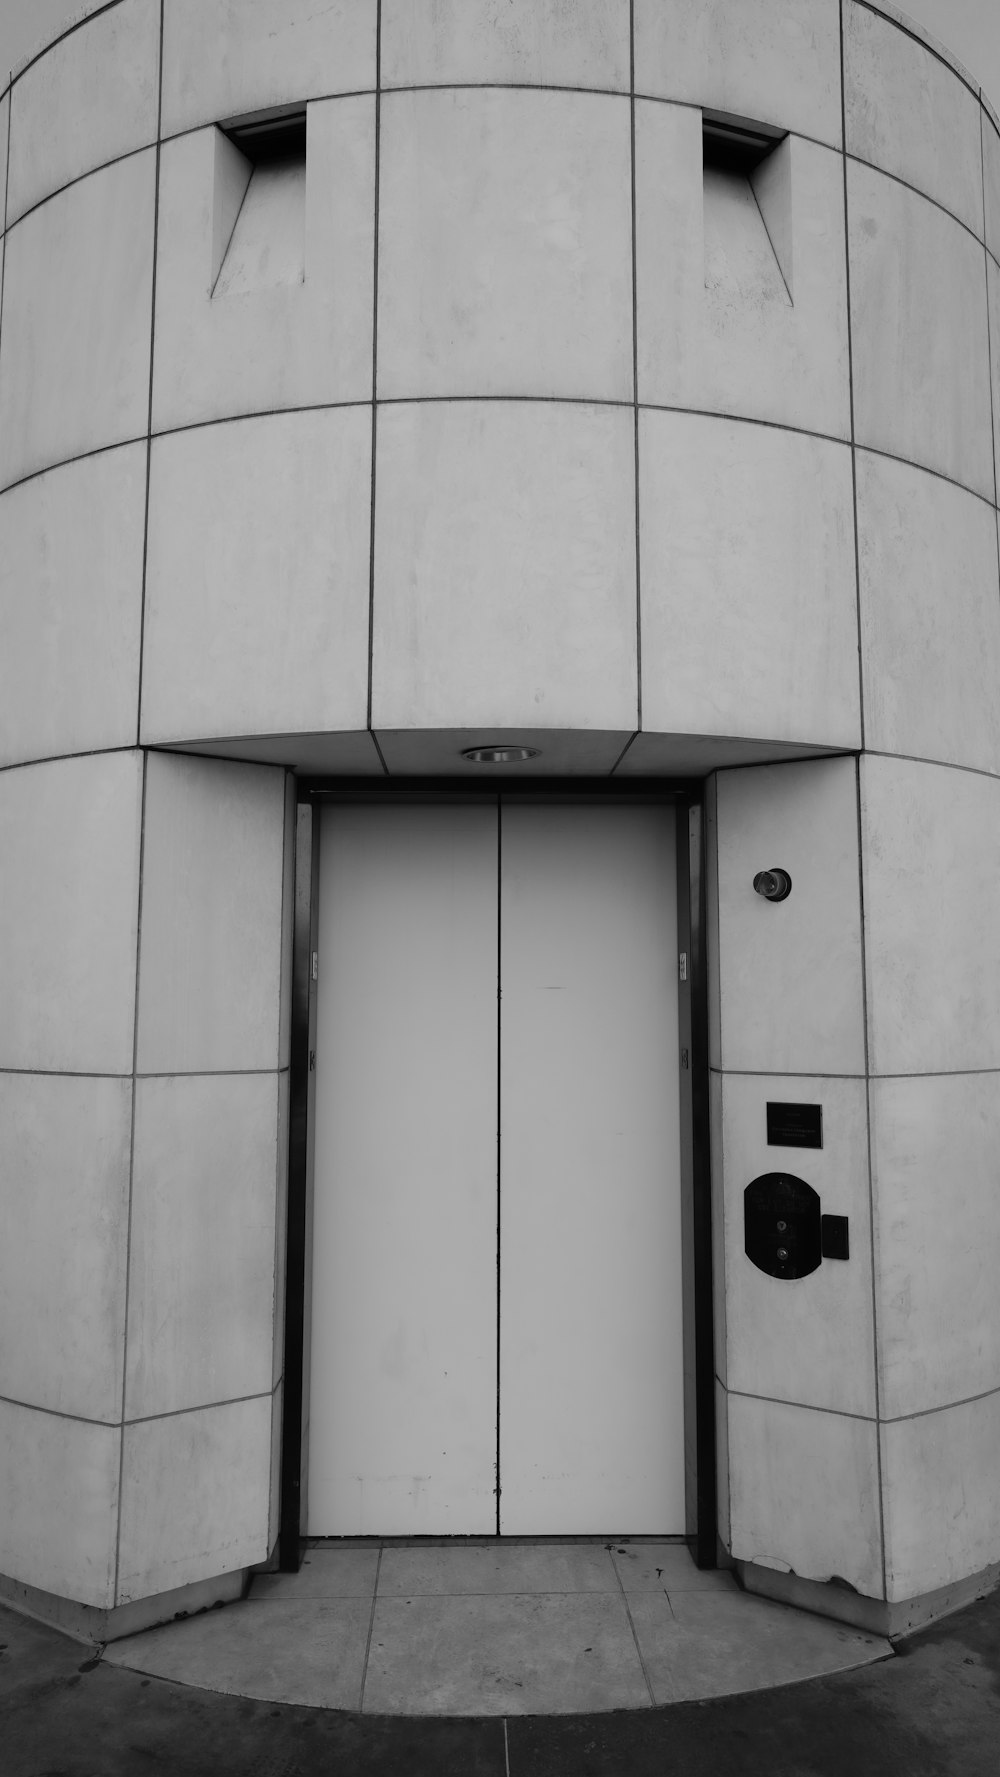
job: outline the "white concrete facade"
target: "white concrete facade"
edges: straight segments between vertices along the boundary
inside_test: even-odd
[[[891,8],[858,0],[522,0],[500,10],[488,0],[115,0],[17,70],[0,99],[0,161],[7,164],[0,312],[0,1256],[0,1571],[14,1584],[107,1612],[264,1561],[277,1531],[295,776],[454,776],[462,747],[510,736],[541,748],[526,776],[706,781],[720,1538],[757,1575],[839,1582],[888,1607],[958,1587],[1000,1562],[1000,1343],[993,1280],[1000,1266],[1000,778],[997,454],[1000,443],[1000,125],[969,78]],[[774,1154],[763,1144],[766,1101],[823,1100],[827,1146],[809,1159],[825,1210],[850,1217],[851,1258],[789,1286],[764,1277],[743,1254],[742,1191]],[[307,112],[305,165],[272,187],[217,127],[274,108]],[[703,168],[703,112],[746,118],[784,136],[750,179]],[[794,894],[776,907],[751,892],[755,871],[788,868]]]

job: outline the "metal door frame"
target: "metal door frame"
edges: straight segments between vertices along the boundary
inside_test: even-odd
[[[680,1131],[685,1474],[685,1538],[699,1568],[717,1565],[715,1391],[706,928],[704,785],[656,780],[610,786],[607,779],[537,779],[527,782],[505,777],[488,786],[447,779],[320,779],[299,781],[296,833],[290,1065],[289,1135],[279,1563],[283,1571],[297,1571],[302,1559],[308,1465],[308,1427],[306,1412],[310,1389],[311,1263],[316,1008],[312,959],[318,952],[319,810],[327,801],[484,804],[502,798],[528,802],[668,804],[677,809],[677,950],[686,960],[679,983]]]

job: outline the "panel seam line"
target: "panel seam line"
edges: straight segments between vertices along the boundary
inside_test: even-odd
[[[115,1538],[112,1601],[118,1602],[120,1571],[123,1503],[126,1410],[128,1375],[128,1337],[132,1260],[132,1240],[136,1139],[137,1080],[136,1076],[138,1044],[141,943],[145,857],[148,760],[143,752],[140,756],[141,789],[137,881],[135,960],[135,979],[133,1001],[133,1039],[127,1208],[125,1222],[125,1270],[123,1298],[121,1408],[119,1427],[118,1481],[115,1520]]]
[[[367,1634],[365,1646],[358,1709],[360,1714],[364,1712],[364,1701],[377,1603],[381,1564],[385,1543],[380,1541],[378,1551]]]
[[[165,0],[160,0],[156,142],[154,160],[153,236],[151,266],[149,373],[148,377],[145,481],[137,672],[136,745],[141,745],[144,654],[145,641],[150,518],[156,314],[161,158],[160,136],[162,112],[164,19]]]
[[[381,122],[381,51],[382,2],[378,0],[376,15],[376,82],[374,98],[374,180],[373,203],[371,433],[369,572],[366,726],[373,739],[384,773],[388,775],[385,759],[373,730],[375,593],[376,505],[378,398],[378,334]]]
[[[616,1578],[624,1607],[630,1631],[651,1706],[656,1707],[656,1700],[647,1666],[638,1637],[629,1602],[620,1573],[614,1560],[610,1547],[606,1553]],[[668,1598],[668,1607],[673,1618],[673,1611],[665,1588],[664,1593]]]
[[[871,1072],[864,869],[864,828],[860,757],[855,761],[855,815],[857,842],[857,871],[859,906],[859,947],[862,1027],[865,1085],[865,1132],[867,1167],[868,1223],[871,1257],[870,1294],[872,1311],[871,1354],[875,1412],[875,1454],[878,1500],[879,1554],[883,1597],[887,1597],[886,1513],[880,1437],[878,1427],[880,1404],[877,1256],[873,1158]],[[840,65],[843,154],[844,239],[850,417],[860,732],[862,752],[866,741],[865,687],[858,498],[855,390],[854,377],[849,184],[848,175],[845,18],[843,5],[839,7]]]
[[[525,391],[512,393],[431,393],[380,397],[375,406],[468,404],[509,404],[607,408],[628,412],[637,406],[639,413],[674,414],[737,425],[755,426],[844,448],[852,448],[851,437],[757,414],[649,400],[636,403],[619,397],[539,394]],[[198,430],[306,413],[342,412],[371,407],[369,396],[335,401],[297,403],[193,419],[112,440],[45,463],[0,485],[1,497],[43,476],[109,452]],[[940,480],[996,510],[995,498],[939,468],[870,442],[853,442],[853,448],[916,470]],[[797,745],[833,745],[837,743],[802,742]]]
[[[629,88],[630,120],[630,204],[631,238],[633,412],[634,452],[635,568],[636,634],[636,733],[642,731],[642,630],[640,508],[640,419],[638,377],[637,214],[635,57],[634,0],[629,1],[629,45],[630,65]]]

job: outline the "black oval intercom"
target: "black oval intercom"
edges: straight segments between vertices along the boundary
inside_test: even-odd
[[[797,1279],[807,1276],[820,1266],[822,1258],[821,1212],[819,1195],[807,1182],[789,1173],[772,1172],[757,1177],[744,1191],[745,1251],[753,1263],[768,1275],[783,1279]]]

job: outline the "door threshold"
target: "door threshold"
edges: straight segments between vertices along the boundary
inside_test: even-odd
[[[459,1546],[492,1548],[498,1545],[538,1547],[591,1545],[603,1547],[625,1545],[656,1545],[673,1544],[684,1546],[693,1540],[680,1533],[618,1534],[525,1535],[489,1534],[472,1535],[384,1536],[375,1535],[364,1537],[308,1536],[302,1539],[302,1549],[345,1548],[422,1548]]]

